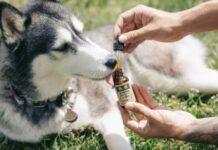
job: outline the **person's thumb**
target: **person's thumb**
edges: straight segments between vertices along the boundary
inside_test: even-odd
[[[149,108],[146,106],[136,102],[128,102],[125,104],[125,108],[129,111],[133,111],[132,112],[144,115],[146,118],[150,118],[151,119],[155,117],[154,115],[154,111]]]
[[[146,30],[142,28],[140,29],[131,31],[124,33],[119,36],[119,41],[123,43],[135,43],[140,41],[144,41],[146,37]]]

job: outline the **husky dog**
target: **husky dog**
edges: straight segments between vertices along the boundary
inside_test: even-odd
[[[191,89],[199,91],[206,94],[212,94],[218,92],[218,71],[214,70],[208,68],[205,61],[206,56],[205,54],[206,50],[204,46],[200,41],[195,38],[191,36],[188,36],[183,39],[177,42],[171,43],[165,43],[154,41],[146,41],[139,45],[133,53],[128,55],[124,61],[124,65],[125,71],[131,79],[133,83],[137,83],[146,87],[150,87],[151,90],[156,92],[160,91],[164,91],[170,93],[177,93],[181,94],[185,93]],[[106,49],[112,49],[111,45],[106,43],[112,43],[112,26],[105,26],[100,28],[93,30],[87,33],[87,36],[100,45]]]
[[[7,3],[3,2],[0,3],[0,27],[2,34],[2,38],[0,42],[0,129],[0,133],[9,138],[14,140],[28,142],[38,142],[45,135],[56,133],[65,133],[84,126],[92,126],[103,134],[107,145],[109,149],[119,150],[123,149],[127,150],[132,148],[126,135],[122,121],[111,86],[101,80],[108,79],[114,70],[117,62],[116,57],[109,52],[90,41],[82,34],[83,24],[69,11],[56,0],[36,0],[28,5],[21,11]],[[78,113],[78,119],[72,123],[75,119],[75,113]],[[70,94],[65,95],[69,91],[65,92],[70,86]]]

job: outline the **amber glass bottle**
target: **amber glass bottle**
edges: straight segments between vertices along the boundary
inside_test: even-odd
[[[120,56],[117,55],[121,55],[120,52],[121,51],[123,51],[124,47],[123,43],[117,42],[118,43],[114,43],[114,51],[116,51],[118,64],[116,69],[113,74],[113,77],[115,89],[117,94],[120,105],[123,106],[126,102],[131,101],[135,101],[135,98],[131,85],[130,85],[128,77],[124,76],[123,69],[122,71]]]
[[[117,94],[120,105],[123,106],[126,102],[131,101],[135,101],[135,97],[134,96],[133,91],[130,84],[129,85],[129,80],[125,75],[124,77],[123,72],[121,68],[119,68],[114,72],[113,76],[115,89]]]

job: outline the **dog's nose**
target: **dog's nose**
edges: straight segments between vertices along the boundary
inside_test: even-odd
[[[117,63],[117,62],[116,58],[112,58],[108,59],[108,60],[105,64],[108,68],[113,69],[114,69]]]

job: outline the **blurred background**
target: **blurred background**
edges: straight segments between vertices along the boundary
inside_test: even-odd
[[[205,0],[62,0],[61,2],[74,13],[84,22],[86,31],[105,25],[113,24],[120,13],[139,4],[147,5],[156,8],[173,12],[190,8],[198,4],[207,1]],[[41,143],[35,144],[26,144],[14,142],[4,138],[0,139],[0,150],[105,150],[107,149],[101,134],[98,133],[91,128],[89,129],[83,129],[71,134],[63,136],[56,136],[56,135],[45,137]],[[153,98],[159,102],[169,107],[176,109],[180,109],[191,112],[198,118],[216,116],[218,115],[218,96],[214,95],[206,96],[196,92],[190,91],[187,96],[183,97],[175,95],[168,95],[161,93],[153,94]],[[218,148],[218,147],[208,145],[187,143],[185,142],[168,139],[151,139],[147,140],[141,138],[127,130],[134,150],[157,150],[161,149],[166,150],[214,150]],[[212,68],[218,69],[218,31],[212,31],[214,32],[202,33],[194,35],[202,41],[207,48],[207,64]],[[4,0],[10,3],[19,8],[20,8],[31,0]]]
[[[138,4],[143,4],[157,8],[170,11],[176,11],[186,9],[191,7],[201,2],[203,2],[206,0],[127,0],[129,1],[121,0],[61,0],[62,3],[83,20],[86,25],[86,29],[91,29],[105,24],[112,23],[116,20],[117,16],[123,11],[135,6]],[[17,7],[21,7],[25,4],[32,0],[5,0],[5,1],[15,5]]]
[[[139,4],[143,4],[156,8],[164,10],[173,12],[182,10],[190,8],[200,3],[207,1],[208,0],[127,0],[129,1],[123,0],[62,0],[60,1],[85,23],[85,29],[86,31],[101,26],[109,24],[113,24],[116,20],[120,13]],[[208,33],[202,33],[197,35],[208,47],[209,48],[208,55],[213,59],[207,60],[208,64],[212,67],[218,68],[218,55],[217,51],[218,51],[217,45],[218,41],[217,32],[212,32]],[[3,0],[10,3],[19,8],[21,8],[27,3],[31,1],[32,0]]]

